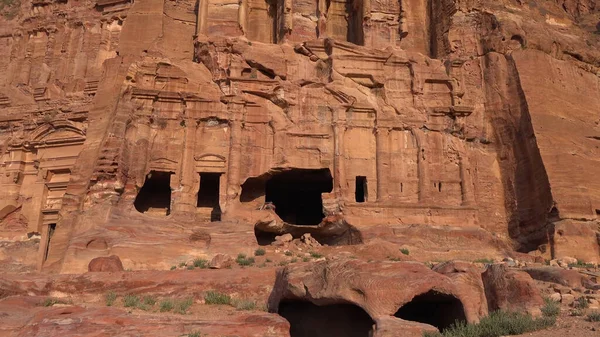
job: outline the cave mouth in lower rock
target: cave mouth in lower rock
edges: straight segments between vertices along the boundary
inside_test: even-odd
[[[351,304],[337,304],[318,306],[309,302],[299,301],[286,301],[280,303],[278,314],[285,318],[290,324],[290,336],[293,337],[367,337],[371,336],[375,322],[372,319],[363,309],[358,306]]]
[[[462,302],[454,296],[432,290],[425,293],[415,296],[412,300],[401,307],[393,316],[405,320],[418,322],[428,324],[436,327],[441,331],[449,327],[457,322],[466,322],[466,317]]]
[[[171,190],[170,183],[172,172],[155,171],[151,171],[146,177],[144,184],[137,195],[134,202],[134,206],[137,211],[141,213],[151,213],[163,215],[170,215],[171,197]]]

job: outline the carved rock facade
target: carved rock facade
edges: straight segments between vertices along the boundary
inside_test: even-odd
[[[2,232],[5,237],[37,232],[42,235],[37,268],[65,272],[85,270],[90,258],[118,254],[126,267],[156,268],[169,258],[201,251],[228,252],[237,243],[267,243],[277,235],[310,233],[324,243],[353,244],[376,238],[467,257],[498,255],[515,250],[548,255],[564,252],[589,261],[598,261],[597,223],[600,212],[600,182],[588,180],[597,172],[600,97],[598,37],[590,28],[599,10],[591,3],[576,5],[475,0],[329,1],[222,1],[104,0],[96,2],[24,2],[16,19],[3,21],[0,37],[1,67],[8,70],[0,75],[2,194]],[[560,221],[569,221],[568,231],[554,225]],[[573,247],[573,242],[592,249],[581,252]],[[150,253],[159,246],[162,258]]]

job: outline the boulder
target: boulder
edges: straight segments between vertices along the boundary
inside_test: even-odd
[[[534,280],[525,272],[510,269],[504,264],[494,264],[489,266],[482,275],[489,311],[499,310],[510,311],[525,311],[535,316],[541,315],[541,308],[544,302],[536,285]]]
[[[234,261],[232,257],[226,254],[218,254],[213,257],[209,263],[209,268],[214,269],[219,269],[230,268],[233,264]]]
[[[117,255],[113,255],[108,257],[99,257],[92,259],[88,265],[88,272],[118,272],[124,270],[122,263],[120,259]]]
[[[544,267],[533,267],[524,269],[530,276],[536,280],[553,283],[573,288],[600,289],[600,286],[594,282],[587,276],[581,274],[575,270],[569,270],[557,267],[546,266]]]

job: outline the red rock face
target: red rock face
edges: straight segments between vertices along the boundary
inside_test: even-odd
[[[123,266],[121,261],[119,257],[115,255],[108,257],[101,257],[95,258],[91,260],[88,266],[88,272],[113,272],[124,271]]]
[[[26,1],[3,8],[0,20],[0,141],[1,161],[0,236],[14,241],[30,232],[41,234],[39,252],[27,268],[66,273],[86,271],[88,262],[98,256],[120,255],[124,267],[168,269],[172,260],[195,255],[238,254],[238,248],[270,243],[287,233],[297,240],[308,232],[321,245],[358,245],[377,239],[459,257],[499,257],[508,251],[533,252],[548,259],[569,256],[592,262],[600,261],[597,223],[600,212],[599,150],[600,118],[598,7],[595,1],[504,1],[429,0],[329,2],[281,1],[145,1]]]

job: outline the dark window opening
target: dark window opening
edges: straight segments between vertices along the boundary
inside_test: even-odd
[[[269,203],[273,203],[277,215],[286,223],[298,225],[318,225],[324,217],[323,208],[322,193],[332,192],[333,186],[333,180],[329,169],[320,169],[316,170],[306,169],[291,169],[274,175],[266,182],[266,189],[265,202]]]
[[[393,316],[406,320],[414,321],[431,325],[436,327],[441,331],[449,327],[457,321],[466,322],[466,317],[462,303],[454,296],[437,292],[433,290],[417,296],[400,308]]]
[[[197,207],[212,208],[211,215],[211,221],[221,221],[221,212],[219,200],[220,190],[220,179],[221,173],[200,173],[200,185],[198,194],[197,199]]]
[[[146,177],[144,184],[140,190],[134,202],[134,206],[136,210],[142,213],[150,212],[151,213],[158,213],[164,215],[170,215],[171,194],[170,181],[172,172],[151,171]]]
[[[371,336],[375,322],[371,318],[363,309],[355,305],[349,304],[339,304],[320,306],[307,302],[280,302],[278,313],[290,323],[290,337],[329,337],[333,336],[354,337],[366,337]]]
[[[366,201],[368,193],[367,184],[367,178],[364,176],[358,176],[356,177],[355,186],[355,201],[359,203],[362,203]]]
[[[438,192],[441,192],[442,190],[442,182],[439,182],[438,185]]]
[[[403,183],[400,183],[400,192],[403,193]]]
[[[48,229],[47,240],[44,255],[43,261],[45,262],[47,260],[49,252],[51,239],[56,229],[56,224],[54,223],[48,225]]]

